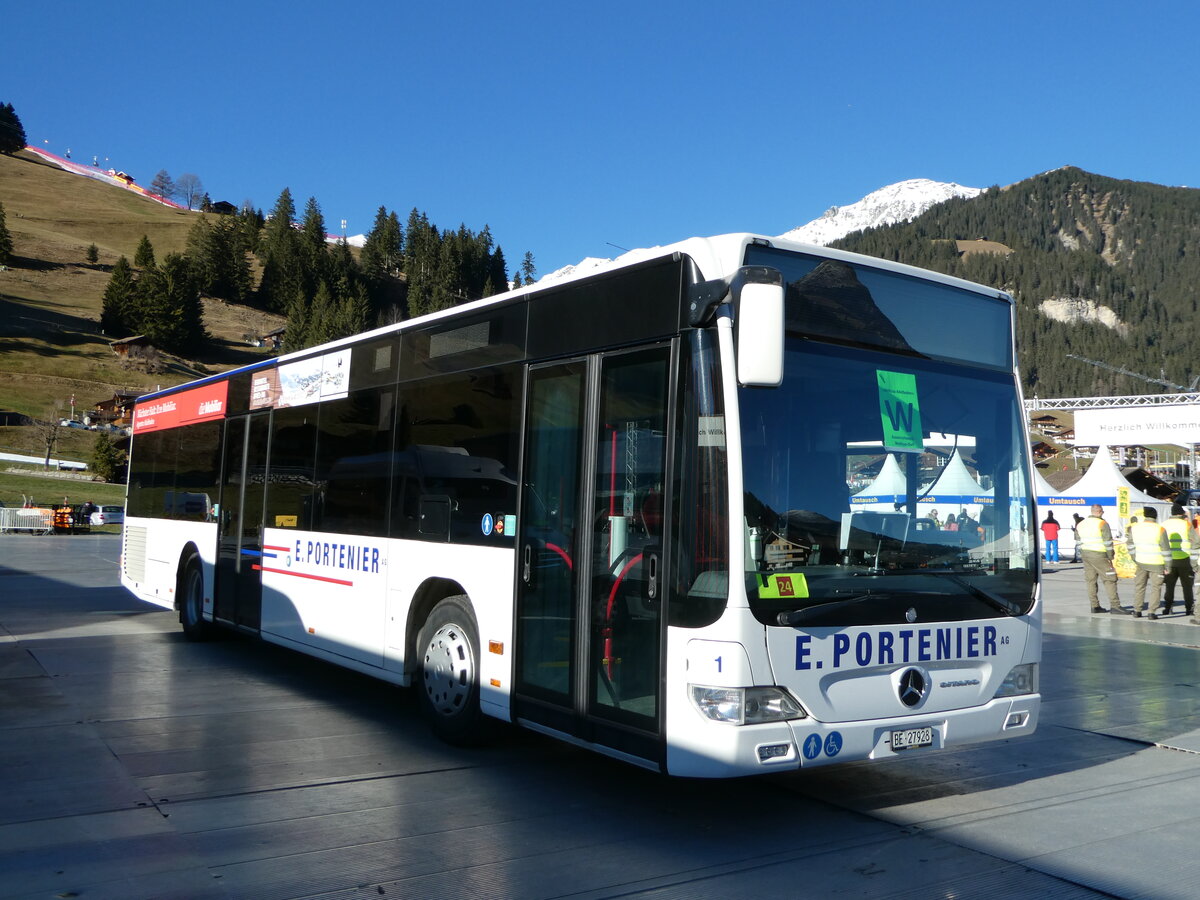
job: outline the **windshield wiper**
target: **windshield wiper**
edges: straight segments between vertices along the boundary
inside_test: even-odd
[[[869,600],[877,600],[890,596],[886,591],[877,593],[869,593],[849,598],[843,598],[779,613],[777,617],[777,624],[784,626],[792,626],[800,624],[809,619],[817,617],[834,609],[859,603]]]
[[[964,579],[959,571],[948,569],[924,569],[905,569],[889,570],[879,573],[891,576],[898,575],[917,575],[937,577],[947,580],[964,590],[977,599],[981,600],[998,611],[1010,616],[1018,616],[1022,614],[1022,608],[1021,604],[986,590]]]
[[[959,586],[978,599],[1009,616],[1018,616],[1022,614],[1022,608],[1020,604],[1004,597],[985,590],[952,572],[926,572],[928,574],[943,578]]]
[[[812,620],[821,618],[837,609],[869,602],[896,599],[907,601],[920,597],[949,599],[950,595],[937,592],[921,591],[881,591],[873,592],[869,591],[850,597],[836,599],[779,613],[776,618],[777,624],[785,626],[795,626]],[[991,608],[1007,616],[1020,616],[1023,608],[1017,603],[985,590],[948,571],[910,570],[888,570],[888,575],[920,575],[937,577],[949,581],[974,598],[981,601]]]

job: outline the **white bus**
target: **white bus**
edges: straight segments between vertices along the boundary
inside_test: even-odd
[[[1033,733],[1039,711],[1040,603],[1029,448],[1015,367],[1012,299],[996,290],[885,261],[749,235],[683,241],[551,286],[536,285],[142,397],[135,408],[121,580],[137,597],[177,611],[188,638],[231,628],[417,690],[434,731],[453,743],[477,741],[492,716],[655,770],[686,776],[735,776],[914,753]],[[864,497],[886,468],[891,494]]]

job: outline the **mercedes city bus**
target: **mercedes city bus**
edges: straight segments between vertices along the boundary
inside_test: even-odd
[[[909,754],[1031,734],[1038,720],[1041,613],[1029,449],[1015,363],[1012,299],[997,289],[850,253],[739,233],[637,252],[591,274],[531,286],[144,396],[134,411],[121,582],[139,598],[176,611],[188,638],[234,629],[416,690],[435,732],[453,743],[477,741],[490,718],[508,721],[657,771],[688,776],[734,776]]]

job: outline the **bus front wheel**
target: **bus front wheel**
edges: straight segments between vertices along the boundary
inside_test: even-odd
[[[212,626],[204,620],[202,614],[203,608],[204,586],[202,570],[197,555],[192,555],[184,567],[179,589],[179,618],[185,637],[192,641],[201,641],[209,639],[212,635]]]
[[[419,693],[421,706],[436,735],[450,744],[467,745],[478,743],[484,737],[479,695],[479,648],[478,629],[473,611],[467,598],[460,595],[443,599],[434,607],[419,633],[418,648],[421,658]]]

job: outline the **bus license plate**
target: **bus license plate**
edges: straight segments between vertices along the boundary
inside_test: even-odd
[[[929,746],[933,745],[933,730],[931,725],[919,728],[891,731],[891,746],[894,751]]]

